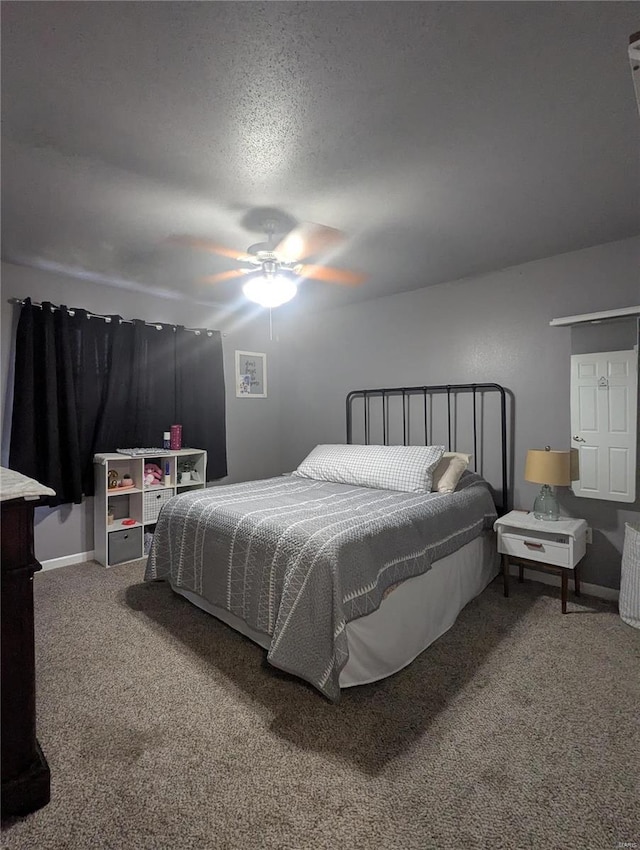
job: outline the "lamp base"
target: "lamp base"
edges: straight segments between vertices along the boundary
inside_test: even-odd
[[[550,486],[546,484],[544,484],[535,500],[533,509],[534,517],[539,520],[554,521],[559,520],[559,504]]]

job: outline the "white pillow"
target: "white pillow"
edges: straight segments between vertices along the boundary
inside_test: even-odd
[[[367,487],[419,493],[431,491],[433,471],[442,457],[444,446],[404,446],[346,445],[318,445],[292,474],[301,477]]]
[[[472,455],[455,452],[444,452],[443,456],[434,470],[432,478],[432,489],[434,492],[447,493],[453,493],[463,473],[467,468],[472,458]]]

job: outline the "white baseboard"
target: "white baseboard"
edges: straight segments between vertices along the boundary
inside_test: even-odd
[[[43,570],[49,570],[61,567],[75,564],[94,559],[95,553],[93,550],[88,552],[83,552],[72,555],[63,556],[58,558],[51,559],[40,561]]]
[[[588,596],[592,596],[603,599],[613,601],[617,601],[619,597],[619,590],[617,589],[584,582],[580,581],[580,588],[581,592]],[[561,584],[561,579],[560,575],[524,568],[524,578],[546,584],[559,587]],[[510,566],[510,576],[519,576],[519,566],[512,564]],[[569,589],[573,588],[573,581],[570,577],[569,584]]]

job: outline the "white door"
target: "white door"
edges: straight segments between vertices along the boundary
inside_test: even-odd
[[[573,481],[573,492],[578,496],[632,503],[635,499],[637,424],[637,354],[634,350],[578,355],[571,356],[571,411],[572,447],[579,451],[579,479]]]

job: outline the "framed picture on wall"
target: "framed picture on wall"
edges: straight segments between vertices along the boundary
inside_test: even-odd
[[[235,368],[236,398],[267,398],[267,378],[266,353],[261,353],[235,350]]]

